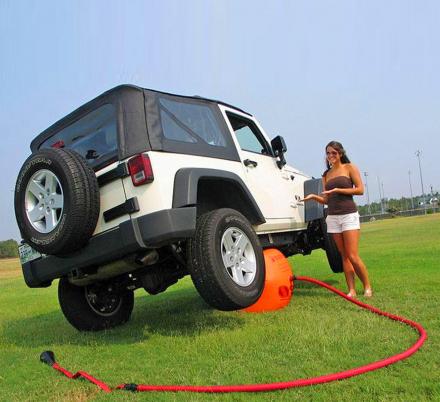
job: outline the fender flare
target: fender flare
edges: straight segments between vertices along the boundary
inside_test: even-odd
[[[198,184],[200,179],[219,179],[233,183],[241,193],[241,194],[248,203],[250,208],[250,214],[252,215],[251,224],[261,224],[266,222],[265,218],[251,193],[241,178],[234,173],[227,171],[215,169],[201,168],[182,168],[177,171],[174,180],[174,188],[172,206],[174,208],[178,208],[190,206],[195,206],[197,203],[197,198]]]

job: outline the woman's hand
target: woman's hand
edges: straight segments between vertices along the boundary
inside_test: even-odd
[[[299,200],[300,202],[312,200],[315,200],[317,196],[315,195],[317,194],[310,194],[308,195],[302,199]]]
[[[308,195],[302,199],[299,200],[299,202],[314,200],[321,204],[327,204],[327,195],[319,196],[315,194],[310,194]]]
[[[323,191],[321,194],[325,196],[326,195],[333,194],[331,193],[336,193],[340,192],[338,188],[334,188],[330,190]]]

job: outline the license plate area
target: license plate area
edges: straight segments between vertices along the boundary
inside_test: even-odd
[[[30,246],[28,244],[24,243],[19,246],[19,254],[20,260],[22,265],[26,263],[37,259],[42,257],[42,254],[35,250]]]

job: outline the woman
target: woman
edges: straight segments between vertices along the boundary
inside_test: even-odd
[[[349,291],[347,296],[356,298],[355,281],[355,273],[360,278],[364,288],[364,296],[371,297],[372,291],[366,267],[359,255],[358,248],[360,233],[360,223],[356,205],[353,200],[353,195],[363,195],[364,188],[358,168],[350,162],[341,143],[332,140],[326,147],[326,161],[327,169],[322,176],[324,192],[320,195],[312,194],[305,197],[304,201],[312,200],[328,205],[328,215],[326,219],[328,233],[331,233],[333,238],[342,257],[344,273]]]

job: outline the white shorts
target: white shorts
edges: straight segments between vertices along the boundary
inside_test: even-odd
[[[360,230],[359,212],[354,213],[339,215],[328,215],[326,219],[327,229],[327,233],[341,233],[345,231],[352,230]]]

